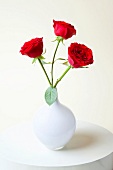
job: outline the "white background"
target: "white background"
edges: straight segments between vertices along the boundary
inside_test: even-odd
[[[48,85],[48,84],[38,62],[36,65],[32,65],[32,60],[26,56],[22,56],[19,51],[24,42],[36,37],[44,37],[44,48],[47,49],[46,57],[49,61],[54,53],[55,43],[51,42],[55,37],[53,30],[53,19],[58,20],[63,20],[74,25],[77,31],[77,35],[66,41],[65,42],[65,46],[61,45],[58,52],[58,57],[63,57],[67,58],[67,49],[71,42],[75,42],[75,41],[86,44],[93,50],[94,58],[94,64],[87,69],[74,69],[69,72],[62,82],[58,85],[59,100],[70,108],[78,119],[89,121],[102,126],[113,132],[113,58],[113,0],[37,0],[0,0],[0,129],[1,131],[13,125],[26,120],[31,120],[38,107],[44,103],[44,93]],[[56,68],[57,76],[59,76],[66,67],[60,65]],[[51,71],[47,68],[49,73]]]

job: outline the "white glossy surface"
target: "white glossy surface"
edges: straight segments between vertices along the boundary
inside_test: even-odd
[[[37,112],[35,115],[33,122],[34,131],[39,140],[48,148],[54,150],[61,148],[62,148],[67,144],[74,134],[75,132],[76,125],[76,121],[74,116],[71,110],[62,104],[57,100],[50,106],[47,104],[43,105]]]
[[[92,162],[102,159],[107,156],[113,153],[113,134],[107,130],[103,128],[90,123],[79,121],[77,121],[77,129],[75,135],[69,143],[62,150],[56,151],[52,151],[43,146],[37,139],[34,134],[32,128],[31,123],[26,123],[20,124],[5,131],[0,137],[0,156],[6,160],[8,160],[15,163],[23,164],[27,166],[50,167],[54,167],[58,168],[71,166],[76,166],[89,163]]]
[[[32,166],[28,164],[23,164],[14,162],[1,158],[0,159],[0,169],[3,170],[113,170],[113,154],[111,154],[106,157],[101,159],[87,164],[79,165],[71,166],[55,167],[36,166]]]

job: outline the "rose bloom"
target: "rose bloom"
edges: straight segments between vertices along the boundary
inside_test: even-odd
[[[71,65],[75,68],[77,68],[88,65],[93,63],[93,57],[92,50],[83,44],[81,44],[74,42],[76,43],[71,43],[71,44],[68,48],[68,60],[70,64]]]
[[[44,38],[33,38],[35,39],[31,39],[30,41],[24,43],[24,45],[22,46],[20,51],[22,55],[26,55],[32,58],[35,58],[41,55],[43,51],[43,43],[42,39]]]
[[[70,24],[63,21],[57,21],[53,20],[54,25],[53,23],[54,31],[54,32],[56,36],[60,36],[64,39],[66,39],[70,38],[74,35],[76,35],[76,31],[74,27],[75,26],[73,26]]]

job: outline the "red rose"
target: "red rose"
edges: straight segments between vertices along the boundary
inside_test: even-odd
[[[70,24],[63,21],[57,21],[53,20],[54,25],[53,23],[54,31],[54,32],[56,36],[60,36],[65,39],[71,38],[73,35],[76,35],[76,31],[74,27],[75,26],[73,26]]]
[[[43,51],[43,43],[42,39],[44,38],[33,38],[35,39],[31,39],[30,41],[24,43],[24,45],[22,46],[20,51],[22,55],[26,55],[32,58],[35,58],[41,55]]]
[[[68,60],[70,64],[71,65],[75,68],[77,68],[88,65],[93,63],[93,57],[92,50],[83,44],[73,43],[72,42],[69,48],[68,46]]]

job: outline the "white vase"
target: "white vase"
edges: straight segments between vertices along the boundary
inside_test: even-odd
[[[62,148],[67,144],[74,134],[75,133],[76,125],[76,121],[74,116],[71,110],[65,106],[63,105],[57,100],[50,106],[46,104],[41,107],[37,112],[34,117],[33,122],[34,131],[39,140],[48,148],[53,150],[57,150]]]

